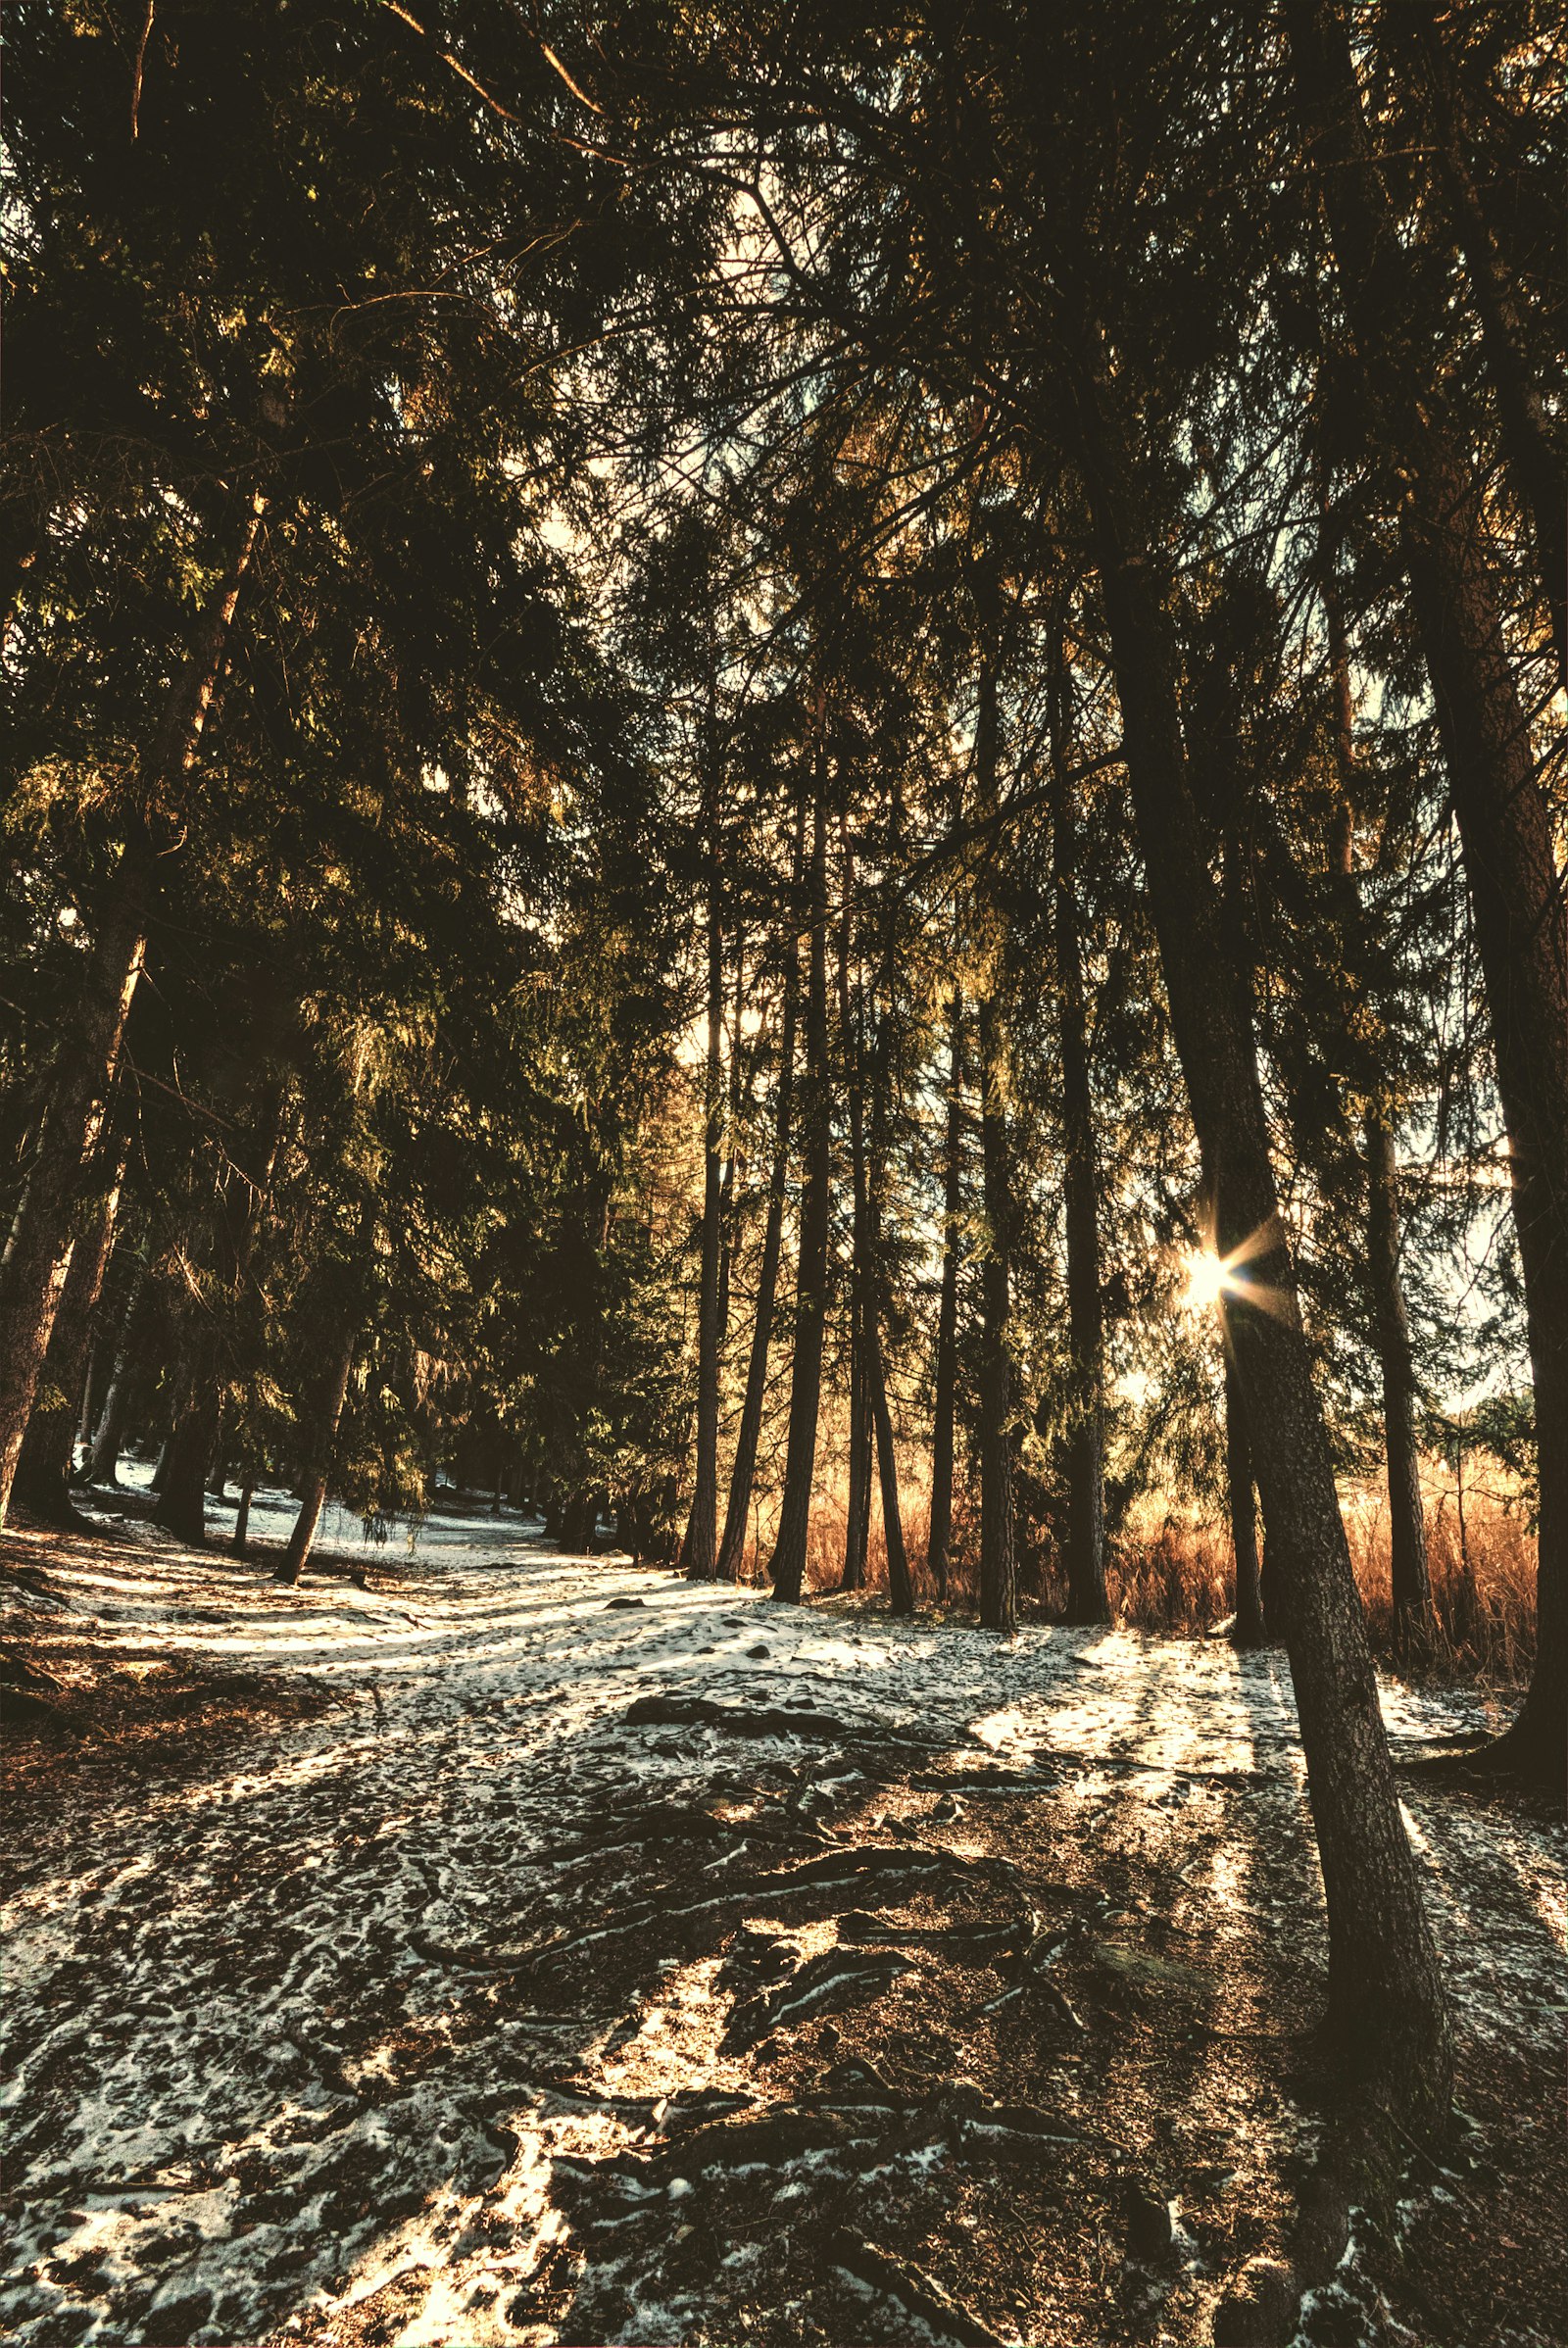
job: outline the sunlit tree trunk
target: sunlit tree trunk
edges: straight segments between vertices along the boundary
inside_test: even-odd
[[[1427,1551],[1416,1435],[1417,1387],[1399,1266],[1400,1229],[1396,1152],[1392,1102],[1374,1099],[1363,1113],[1362,1133],[1368,1196],[1367,1271],[1381,1382],[1391,1531],[1391,1572],[1396,1639],[1401,1654],[1418,1655],[1429,1649],[1436,1629]],[[1330,845],[1332,867],[1347,893],[1353,888],[1356,777],[1349,650],[1336,582],[1327,574],[1321,588],[1326,614],[1340,801]]]
[[[1069,1329],[1073,1378],[1072,1412],[1068,1436],[1067,1621],[1086,1625],[1109,1620],[1104,1552],[1104,1341],[1099,1215],[1099,1183],[1089,1066],[1088,1024],[1080,942],[1076,854],[1076,811],[1068,776],[1072,749],[1066,664],[1057,655],[1050,701],[1052,778],[1054,938],[1056,967],[1064,1157],[1064,1203]]]
[[[163,721],[147,755],[139,797],[106,904],[100,908],[74,1020],[62,1039],[26,1184],[0,1270],[0,1524],[4,1521],[25,1429],[66,1276],[74,1214],[83,1173],[98,1136],[126,1019],[143,965],[156,883],[156,860],[145,823],[166,793],[193,765],[210,708],[221,675],[231,622],[258,535],[265,501],[258,493],[245,508],[227,567],[207,607],[185,670],[170,696]]]
[[[1397,1803],[1367,1632],[1341,1518],[1326,1429],[1316,1394],[1278,1201],[1254,1047],[1239,1003],[1223,915],[1207,859],[1207,831],[1194,797],[1181,728],[1176,649],[1159,540],[1149,522],[1120,414],[1122,391],[1091,327],[1077,383],[1084,473],[1122,720],[1125,758],[1149,902],[1220,1253],[1240,1266],[1223,1303],[1266,1530],[1272,1596],[1280,1592],[1327,1900],[1332,2019],[1366,2088],[1421,2130],[1444,2125],[1453,2077],[1449,2017],[1418,1879]]]
[[[986,1234],[982,1275],[982,1355],[979,1423],[981,1501],[980,1620],[987,1627],[1010,1632],[1015,1626],[1017,1601],[1012,1477],[1009,1243],[1011,1211],[1000,1021],[993,1000],[986,994],[978,1005],[978,1050],[981,1101],[982,1166]]]
[[[157,1296],[144,1264],[137,1267],[126,1303],[103,1406],[94,1436],[87,1470],[88,1485],[114,1488],[118,1483],[118,1462],[128,1419],[132,1388],[157,1313]]]
[[[1225,1419],[1227,1496],[1235,1574],[1235,1644],[1250,1648],[1263,1643],[1266,1637],[1258,1552],[1255,1498],[1251,1458],[1235,1367],[1227,1351],[1225,1365]]]
[[[45,1359],[43,1384],[51,1392],[34,1402],[21,1451],[13,1496],[36,1514],[63,1526],[79,1521],[70,1499],[77,1395],[83,1389],[96,1309],[113,1250],[121,1194],[128,1153],[128,1134],[107,1143],[96,1191],[72,1249],[61,1301]]]
[[[955,989],[951,1018],[949,1087],[944,1157],[943,1253],[934,1381],[930,1535],[927,1562],[939,1599],[948,1594],[954,1491],[957,1296],[961,1185],[963,1045],[962,990]]]
[[[851,1347],[849,1479],[844,1565],[841,1588],[848,1592],[865,1587],[871,1511],[871,1484],[874,1441],[868,1391],[862,1324],[863,1306],[858,1292],[852,1303],[852,1344]],[[864,1274],[858,1264],[853,1275],[858,1292],[862,1289]]]
[[[308,1458],[302,1485],[300,1509],[282,1561],[273,1579],[282,1584],[297,1584],[312,1551],[326,1494],[333,1455],[352,1372],[358,1334],[352,1333],[341,1341],[339,1351],[321,1391],[318,1405],[310,1426]]]
[[[699,1319],[699,1360],[695,1484],[684,1547],[687,1578],[707,1582],[716,1573],[717,1451],[719,1389],[719,1293],[723,1175],[723,1067],[722,1062],[724,973],[715,810],[711,810],[710,833],[710,881],[707,931],[707,1031],[705,1084],[705,1174]]]
[[[1344,20],[1330,0],[1289,0],[1286,18],[1299,108],[1315,164],[1373,431],[1383,459],[1399,473],[1401,545],[1442,737],[1491,1014],[1498,1089],[1505,1124],[1535,1393],[1540,1488],[1537,1659],[1526,1703],[1496,1756],[1559,1787],[1568,1773],[1568,907],[1554,851],[1551,814],[1535,768],[1527,723],[1505,642],[1480,511],[1482,486],[1446,410],[1430,323],[1420,317],[1412,270],[1367,135]]]
[[[802,1122],[805,1156],[785,1482],[779,1524],[769,1573],[777,1599],[798,1603],[803,1595],[815,1461],[825,1323],[830,1224],[830,1147],[826,952],[826,749],[819,752],[815,778],[809,894],[810,917]]]
[[[773,1151],[748,1375],[717,1566],[718,1579],[738,1580],[744,1556],[766,1390],[768,1358],[773,1326],[790,1156],[799,981],[799,950],[793,935],[790,940],[784,979]],[[795,888],[801,887],[803,858],[797,842]]]

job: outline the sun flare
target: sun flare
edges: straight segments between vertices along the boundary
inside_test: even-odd
[[[1194,1313],[1209,1310],[1217,1303],[1229,1281],[1229,1274],[1225,1262],[1209,1248],[1192,1249],[1186,1259],[1188,1284],[1183,1302],[1186,1309]]]

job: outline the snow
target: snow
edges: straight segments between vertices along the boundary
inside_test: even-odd
[[[374,2294],[403,2346],[560,2339],[549,2306],[512,2297],[570,2247],[567,2163],[605,2162],[667,2125],[660,2100],[708,2089],[758,2098],[759,2079],[722,2041],[749,1984],[723,1986],[718,1957],[668,1955],[653,2001],[557,2009],[506,1987],[539,1945],[621,1936],[637,1924],[637,1837],[617,1845],[605,1821],[637,1803],[723,1801],[749,1830],[733,1738],[710,1725],[628,1727],[621,1716],[645,1695],[814,1711],[1006,1783],[1046,1789],[1084,1835],[1133,1778],[1152,1838],[1240,1792],[1251,1821],[1251,1842],[1189,1836],[1172,1889],[1215,1936],[1282,1924],[1299,1889],[1273,1869],[1272,1844],[1300,1841],[1301,1778],[1288,1672],[1280,1655],[1113,1633],[1029,1628],[1008,1642],[955,1625],[896,1625],[868,1611],[774,1608],[762,1595],[556,1554],[523,1518],[432,1518],[412,1549],[362,1550],[357,1523],[329,1516],[320,1538],[398,1577],[367,1590],[336,1577],[278,1590],[258,1566],[173,1550],[138,1528],[50,1556],[71,1612],[32,1607],[33,1635],[98,1639],[111,1655],[308,1676],[338,1699],[319,1717],[253,1730],[207,1770],[66,1799],[20,1864],[5,1914],[13,2239],[0,2329],[20,2344],[148,2336],[236,2342],[338,2324]],[[1463,2026],[1505,2046],[1553,2046],[1562,2034],[1563,1861],[1551,1831],[1407,1780],[1403,1799]],[[1478,1725],[1476,1699],[1388,1687],[1384,1706],[1396,1737],[1423,1737]],[[631,2338],[676,2339],[697,2321],[698,2298],[649,2298],[630,2262]],[[803,1819],[866,1786],[862,1772],[809,1740]],[[720,1884],[735,1850],[698,1849],[694,1900]],[[783,1730],[744,1744],[744,1767],[804,1751]],[[258,1492],[252,1530],[281,1538],[291,1503]],[[651,2193],[675,2227],[693,2183],[677,2174]],[[586,1844],[611,1875],[583,1908],[577,1876]],[[628,2173],[614,2183],[629,2227],[651,2189]],[[803,1959],[833,1944],[830,1929],[792,1928]],[[834,2174],[832,2147],[791,2172]],[[471,1997],[495,1994],[478,2028]]]

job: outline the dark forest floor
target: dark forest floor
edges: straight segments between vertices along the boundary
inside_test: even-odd
[[[553,1554],[513,1518],[434,1518],[415,1552],[351,1553],[293,1592],[221,1556],[183,1552],[132,1520],[72,1538],[19,1530],[0,1540],[8,1644],[36,1658],[56,1684],[9,1712],[5,2338],[41,2348],[111,2342],[537,2343],[1207,2342],[1217,2303],[1250,2260],[1284,2256],[1298,2183],[1335,2120],[1311,2032],[1324,1980],[1322,1918],[1284,1658],[1203,1643],[1031,1628],[1009,1644],[954,1625],[902,1627],[849,1600],[785,1611],[757,1596]],[[1561,2118],[1563,1868],[1558,1830],[1529,1799],[1410,1777],[1405,1799],[1460,2020],[1460,2101],[1475,2124],[1445,2171],[1413,2168],[1393,2233],[1358,2226],[1351,2259],[1304,2307],[1305,2340],[1502,2348],[1568,2340],[1568,2168]],[[1390,1688],[1386,1707],[1401,1744],[1476,1724],[1472,1698]]]

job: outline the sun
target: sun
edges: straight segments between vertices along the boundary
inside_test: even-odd
[[[1189,1285],[1182,1302],[1187,1310],[1197,1313],[1211,1309],[1229,1285],[1231,1276],[1226,1263],[1209,1248],[1191,1249],[1185,1258]]]

